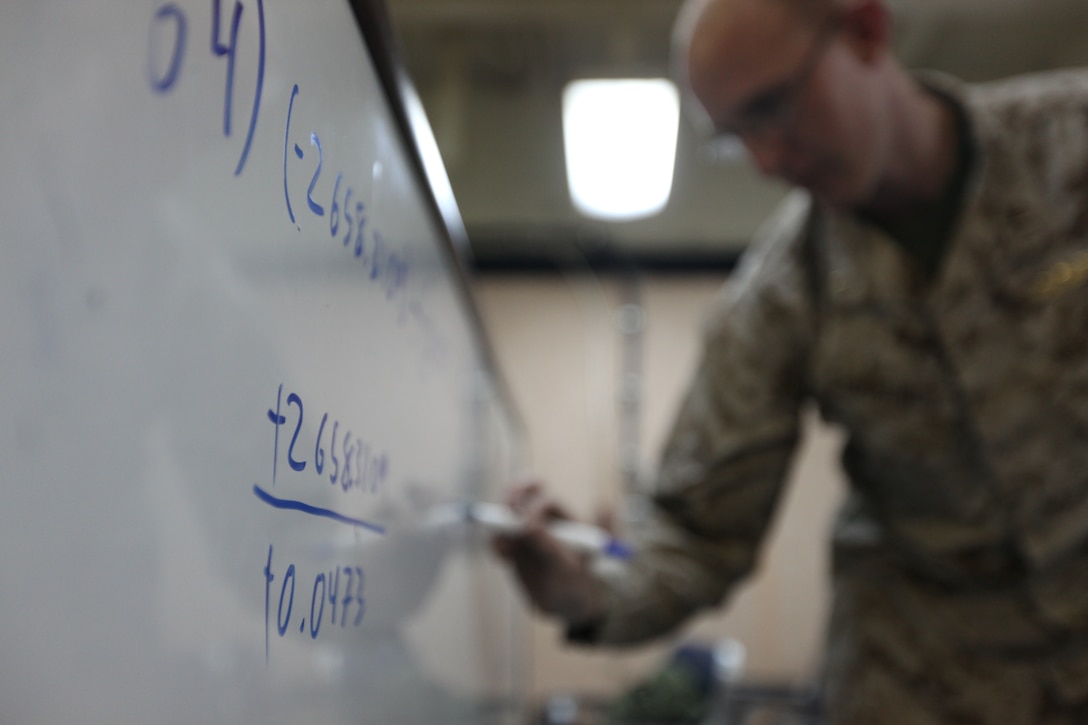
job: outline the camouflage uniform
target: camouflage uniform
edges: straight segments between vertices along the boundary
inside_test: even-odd
[[[633,563],[599,565],[610,596],[610,614],[592,633],[593,640],[610,644],[635,641],[667,631],[697,609],[720,603],[732,585],[751,570],[798,438],[799,410],[808,399],[849,435],[842,462],[852,485],[833,532],[834,598],[827,663],[827,695],[834,724],[1088,722],[1088,73],[1070,71],[971,87],[945,83],[944,89],[965,111],[975,150],[959,219],[936,276],[924,274],[908,253],[871,224],[814,206],[804,194],[792,194],[761,234],[711,312],[704,353],[664,454],[652,515],[631,533],[643,547]]]

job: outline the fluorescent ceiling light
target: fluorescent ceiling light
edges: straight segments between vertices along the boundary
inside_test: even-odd
[[[655,214],[664,208],[671,192],[679,118],[679,94],[674,84],[666,79],[588,79],[570,82],[563,91],[563,124],[568,185],[574,205],[585,216],[611,220],[630,220]]]

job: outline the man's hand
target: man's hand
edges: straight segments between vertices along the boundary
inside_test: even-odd
[[[526,529],[518,534],[496,536],[493,543],[496,553],[511,564],[525,592],[534,605],[543,612],[557,617],[572,625],[588,625],[604,615],[606,598],[600,584],[591,575],[587,556],[570,549],[548,533],[547,526],[552,521],[571,518],[556,502],[546,495],[538,482],[532,482],[515,486],[507,497],[507,505],[524,519]]]

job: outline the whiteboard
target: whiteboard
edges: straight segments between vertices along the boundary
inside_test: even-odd
[[[422,125],[408,126],[413,99],[390,54],[382,6],[333,0],[154,0],[138,2],[20,1],[0,5],[0,349],[3,479],[0,489],[0,723],[515,723],[520,709],[523,611],[481,542],[465,531],[426,524],[434,505],[495,495],[517,458],[517,427],[478,325],[451,242],[458,237],[456,214]]]

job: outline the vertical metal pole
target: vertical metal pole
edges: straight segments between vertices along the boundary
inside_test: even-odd
[[[617,325],[621,344],[619,392],[618,435],[619,462],[625,497],[640,491],[641,443],[640,437],[643,393],[643,356],[645,321],[645,311],[642,304],[642,282],[637,272],[630,272],[621,282],[621,304],[617,317]]]

